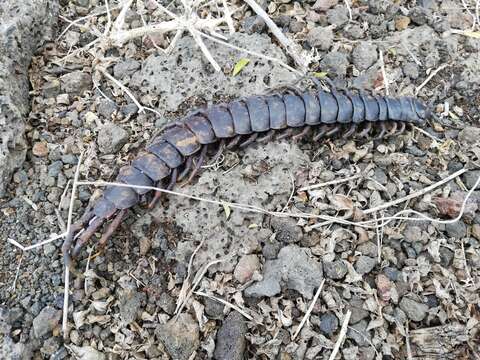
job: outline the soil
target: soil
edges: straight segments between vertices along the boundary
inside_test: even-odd
[[[164,196],[152,211],[141,205],[133,207],[102,253],[97,252],[98,233],[81,253],[77,266],[80,274],[71,274],[67,335],[60,330],[64,291],[64,267],[59,239],[24,253],[7,239],[29,246],[65,231],[71,186],[80,154],[86,152],[79,176],[85,181],[113,180],[119,168],[128,163],[166,125],[202,105],[257,94],[295,83],[297,76],[282,65],[205,40],[221,71],[217,74],[187,32],[168,55],[157,49],[148,37],[105,49],[79,50],[95,40],[94,29],[102,31],[107,21],[101,1],[78,0],[61,4],[60,15],[72,20],[99,13],[82,21],[82,28],[59,20],[58,40],[44,43],[33,56],[29,70],[31,110],[26,117],[27,158],[5,186],[7,192],[0,205],[0,357],[15,359],[208,359],[329,359],[337,340],[342,342],[336,359],[473,359],[480,356],[480,235],[479,192],[474,190],[466,204],[462,203],[479,178],[480,39],[473,20],[475,2],[441,1],[354,1],[342,2],[336,0],[259,2],[284,33],[315,57],[311,72],[326,73],[338,87],[380,95],[415,96],[432,105],[437,116],[420,129],[408,128],[405,133],[380,140],[333,138],[316,142],[281,140],[226,152],[217,161],[208,164],[190,184],[178,184],[174,191],[221,202],[215,204],[175,195]],[[260,18],[244,5],[234,16],[235,34],[227,37],[227,42],[296,66]],[[227,202],[253,205],[274,212],[328,216],[351,221],[366,221],[410,209],[437,220],[393,220],[378,230],[336,222],[314,226],[325,220],[275,216],[238,209]],[[159,15],[153,1],[138,1],[126,15],[126,26],[135,28]],[[369,214],[368,210],[433,184],[462,169],[467,170],[452,181],[405,202]],[[74,202],[74,220],[101,194],[101,187],[81,186]],[[107,71],[149,109],[142,113],[130,97],[94,68],[100,62],[108,63]],[[197,288],[178,312],[177,305],[185,296],[185,286],[195,283]],[[235,77],[231,72],[242,57],[251,60]],[[307,312],[309,317],[296,336],[295,332]],[[312,85],[305,78],[298,84],[305,88]],[[180,12],[182,5],[173,3],[171,10]],[[455,218],[462,211],[459,221],[442,221]]]

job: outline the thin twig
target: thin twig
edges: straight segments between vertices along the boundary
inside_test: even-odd
[[[144,106],[140,104],[133,94],[132,94],[128,88],[112,76],[104,69],[100,67],[95,68],[102,73],[106,78],[113,82],[123,90],[130,98],[138,108],[138,112],[141,113],[145,112],[145,110]]]
[[[18,279],[21,265],[23,260],[24,254],[24,252],[22,251],[20,259],[18,263],[17,268],[15,274],[14,280],[11,289],[14,293],[16,289],[16,284]]]
[[[206,239],[202,239],[200,243],[195,249],[190,257],[187,269],[187,275],[183,283],[182,287],[178,296],[177,305],[175,311],[177,313],[178,309],[181,305],[186,297],[189,286],[189,282],[193,260],[199,250],[203,245]]]
[[[289,174],[291,179],[291,183],[292,189],[289,197],[285,205],[281,211],[281,212],[285,212],[288,208],[290,202],[294,195],[295,191],[295,181],[293,176],[290,172]]]
[[[305,61],[306,57],[303,57],[298,53],[296,44],[291,40],[283,34],[283,33],[264,10],[253,0],[244,0],[252,9],[256,14],[264,20],[266,24],[277,39],[284,47],[289,55],[290,55],[301,69],[302,73],[306,73],[308,70],[308,66],[309,64]]]
[[[233,45],[209,35],[197,30],[194,30],[197,32],[202,36],[211,40],[236,50],[247,53],[266,60],[274,62],[291,71],[292,72],[300,75],[303,76],[303,73],[300,71],[295,69],[276,58],[265,55],[246,49]]]
[[[230,303],[222,299],[206,293],[204,292],[198,291],[194,291],[194,294],[208,298],[216,301],[221,303],[230,308],[235,310],[245,317],[246,318],[251,321],[254,321],[254,318],[250,315],[244,310],[238,306]]]
[[[407,321],[405,328],[405,337],[407,353],[407,359],[409,360],[413,360],[413,359],[410,342],[409,329],[409,324]]]
[[[424,82],[415,89],[415,96],[417,96],[422,88],[427,85],[434,76],[440,71],[450,65],[448,64],[443,64],[435,70],[431,71],[430,75],[427,78]]]
[[[82,152],[79,157],[77,167],[74,176],[69,207],[67,221],[67,228],[66,233],[68,234],[70,232],[72,223],[74,204],[78,184],[78,180],[80,173],[80,168],[83,160],[84,152]],[[63,312],[62,321],[62,329],[63,335],[65,339],[67,338],[68,324],[68,312],[69,290],[69,267],[67,264],[65,267],[64,296]]]
[[[292,341],[294,341],[300,332],[304,325],[308,319],[311,313],[322,290],[325,282],[325,279],[323,279],[311,303],[294,334],[292,338]]]
[[[353,20],[352,11],[349,0],[344,0],[346,6],[349,14],[349,22],[352,22]]]
[[[431,185],[398,199],[379,205],[373,208],[368,209],[363,212],[363,214],[367,215],[386,208],[397,205],[404,202],[415,198],[423,195],[450,181],[463,174],[467,172],[467,169],[461,169],[456,172],[437,182]]]
[[[414,125],[413,124],[413,129],[421,133],[431,139],[439,143],[439,144],[443,144],[443,141],[435,136],[429,133],[423,129],[420,128]]]
[[[338,352],[339,351],[347,332],[348,326],[350,320],[351,314],[351,310],[348,310],[344,318],[340,332],[338,337],[331,354],[330,355],[329,360],[334,360]]]
[[[386,96],[389,96],[389,88],[387,76],[386,74],[384,60],[383,55],[383,51],[381,50],[379,50],[379,58],[383,80],[384,87]]]
[[[307,191],[316,189],[327,186],[340,184],[341,183],[346,182],[360,178],[363,175],[359,174],[357,174],[346,178],[343,178],[330,181],[318,184],[316,184],[304,187],[299,189],[298,191]]]

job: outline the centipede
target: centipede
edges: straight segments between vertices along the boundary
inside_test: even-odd
[[[325,138],[336,136],[362,138],[372,137],[376,140],[403,133],[407,125],[422,126],[433,115],[430,107],[417,98],[404,96],[400,97],[380,96],[333,89],[329,91],[321,88],[303,91],[296,88],[286,88],[270,94],[251,96],[209,106],[191,112],[181,119],[167,125],[134,159],[130,164],[119,169],[115,182],[140,187],[116,186],[107,186],[97,200],[90,204],[78,221],[72,224],[63,244],[62,249],[65,263],[71,267],[78,257],[82,249],[96,233],[104,227],[97,245],[102,249],[127,216],[129,209],[140,203],[148,204],[151,209],[161,197],[162,192],[147,189],[153,187],[170,190],[180,181],[191,181],[208,159],[215,160],[227,149],[241,149],[252,144],[285,139],[297,141],[309,138],[314,144]]]

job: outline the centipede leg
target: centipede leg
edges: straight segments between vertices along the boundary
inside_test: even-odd
[[[317,133],[313,138],[314,141],[317,141],[324,137],[326,133],[331,127],[330,125],[322,125]]]
[[[238,145],[238,144],[242,137],[242,135],[238,135],[232,139],[226,146],[226,149],[229,150],[233,148]]]
[[[181,181],[191,170],[193,163],[193,158],[194,157],[191,156],[187,157],[185,165],[183,171],[180,173],[178,177],[178,181]]]
[[[119,211],[119,212],[108,226],[106,230],[103,234],[98,243],[100,248],[104,248],[108,240],[111,236],[114,233],[121,223],[121,222],[127,212],[126,208]]]
[[[264,137],[260,138],[257,139],[257,142],[263,144],[261,143],[266,143],[270,141],[273,137],[275,134],[275,130],[270,130]]]
[[[310,126],[306,126],[301,132],[293,136],[292,139],[294,141],[298,141],[302,139],[304,137],[311,131],[311,127]]]
[[[277,137],[277,140],[281,140],[291,137],[293,134],[293,128],[289,128],[287,129],[286,129],[284,133]]]
[[[224,151],[226,146],[226,140],[224,139],[222,139],[219,144],[219,147],[217,151],[213,157],[212,156],[211,161],[212,163],[216,162],[221,155]]]
[[[208,146],[206,145],[205,144],[201,151],[200,155],[194,168],[187,180],[186,183],[187,184],[191,182],[191,181],[198,172],[203,164],[206,157]]]
[[[73,244],[74,238],[74,234],[83,229],[86,223],[91,220],[94,215],[94,213],[91,206],[88,206],[84,214],[78,221],[71,225],[69,233],[68,233],[62,246],[62,251],[65,263],[70,269],[72,266],[72,259],[70,253]]]
[[[400,135],[404,132],[406,127],[406,123],[404,122],[400,122],[400,129],[397,131],[396,135]]]
[[[327,137],[330,137],[334,135],[340,131],[340,126],[338,125],[336,125],[324,135]]]
[[[383,138],[386,132],[386,127],[385,122],[381,122],[380,125],[380,132],[377,136],[372,139],[374,140],[378,140]]]
[[[258,133],[253,133],[247,140],[239,145],[240,148],[243,148],[247,146],[256,141],[257,137],[258,137]]]
[[[95,218],[78,238],[74,247],[72,251],[72,255],[74,258],[77,257],[81,250],[84,246],[94,234],[97,229],[105,222],[105,218]]]
[[[395,121],[390,123],[391,125],[391,127],[388,132],[386,136],[387,137],[389,137],[395,134],[397,129],[397,121],[396,123]]]
[[[350,127],[343,135],[344,138],[348,138],[352,136],[355,132],[357,128],[357,124],[352,124]]]
[[[170,181],[167,187],[166,186],[166,190],[172,190],[175,185],[177,181],[178,173],[178,168],[173,168],[172,171]],[[154,195],[153,199],[151,201],[148,205],[148,208],[151,209],[154,207],[163,194],[163,192],[157,190]]]
[[[366,138],[369,134],[371,130],[372,126],[372,123],[368,121],[367,123],[366,121],[366,125],[364,129],[358,135],[359,138]]]

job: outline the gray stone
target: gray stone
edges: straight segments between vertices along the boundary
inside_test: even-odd
[[[90,346],[84,346],[82,347],[74,345],[70,345],[70,348],[76,356],[77,358],[85,360],[104,360],[106,359],[106,355],[97,350]]]
[[[241,257],[235,268],[234,273],[234,277],[239,283],[243,284],[250,280],[252,276],[255,271],[259,270],[260,264],[258,257],[253,254],[245,255]]]
[[[323,264],[323,268],[325,275],[325,277],[335,280],[339,280],[344,278],[348,271],[348,269],[343,260],[336,260],[332,262],[324,262]]]
[[[320,318],[320,325],[319,327],[321,332],[327,336],[330,336],[337,331],[339,323],[338,318],[333,313],[329,312],[325,314],[323,314]]]
[[[353,63],[357,69],[361,71],[366,70],[374,64],[377,60],[377,55],[378,55],[376,46],[367,42],[360,42],[354,49],[352,53],[352,57]]]
[[[76,165],[78,161],[77,157],[73,154],[64,154],[66,155],[62,155],[61,159],[64,164],[75,165]]]
[[[282,281],[288,289],[295,290],[308,299],[313,298],[313,290],[319,286],[323,278],[322,266],[320,262],[308,256],[306,249],[294,245],[290,245],[281,249],[277,260],[270,260],[265,263],[264,270],[263,280],[256,283],[246,289],[245,294],[252,297],[273,296],[280,293]]]
[[[391,267],[387,267],[383,269],[384,274],[392,281],[397,281],[400,275],[400,272],[395,268]]]
[[[331,27],[322,27],[318,26],[310,30],[306,38],[306,40],[310,46],[317,48],[322,51],[328,51],[332,45],[334,37],[333,31]]]
[[[465,223],[461,220],[460,220],[453,223],[449,223],[445,225],[445,230],[448,236],[453,238],[460,239],[466,237],[467,231],[467,227]]]
[[[120,317],[123,324],[127,325],[136,320],[137,316],[141,310],[142,303],[145,302],[146,294],[140,292],[129,290],[124,290],[119,297],[119,303]]]
[[[114,69],[113,67],[114,76],[117,80],[121,80],[125,77],[133,75],[141,66],[140,62],[137,61],[133,59],[126,58],[125,60],[115,64]]]
[[[428,306],[425,304],[416,301],[406,297],[403,297],[399,304],[400,308],[404,311],[408,318],[414,321],[420,322],[427,316]]]
[[[463,176],[467,189],[472,189],[475,185],[477,181],[480,176],[480,170],[471,170],[466,173]],[[478,189],[477,187],[477,190],[480,189],[480,185]]]
[[[363,255],[368,256],[373,258],[377,256],[378,254],[378,249],[377,245],[370,241],[368,241],[366,242],[361,244],[357,246],[356,250],[362,254]]]
[[[366,256],[361,255],[357,260],[354,267],[357,272],[361,275],[367,274],[371,272],[374,268],[376,264],[376,260],[377,259]]]
[[[223,322],[217,333],[215,350],[214,355],[214,359],[219,360],[240,360],[244,359],[244,355],[246,348],[246,340],[247,326],[245,320],[241,314],[233,310]]]
[[[46,40],[51,38],[53,34],[53,28],[58,18],[58,1],[41,1],[27,0],[23,1],[9,0],[2,0],[0,4],[0,149],[0,198],[4,196],[6,187],[10,180],[11,176],[16,169],[20,168],[25,158],[28,146],[24,138],[25,126],[25,118],[30,110],[29,92],[30,86],[28,70],[32,56],[37,49]]]
[[[79,71],[74,71],[61,76],[60,78],[61,84],[61,90],[66,93],[70,94],[73,96],[80,96],[86,91],[91,90],[92,86],[92,80],[90,74],[83,71],[77,70]]]
[[[365,37],[365,32],[363,28],[360,25],[354,24],[352,25],[346,26],[344,31],[346,36],[347,37],[348,37],[355,40],[361,39]]]
[[[42,354],[49,356],[53,355],[59,348],[60,346],[59,339],[55,337],[51,337],[44,341],[42,346],[40,350]]]
[[[416,226],[407,226],[405,229],[404,234],[404,238],[408,243],[412,243],[417,241],[421,241],[422,237],[422,230],[420,227]]]
[[[289,30],[290,32],[295,34],[296,33],[302,32],[305,27],[305,23],[301,21],[293,20],[292,20],[289,25]]]
[[[368,317],[369,315],[368,311],[363,308],[364,301],[361,299],[357,297],[352,297],[352,299],[347,302],[347,308],[352,312],[350,320],[350,324],[354,324]]]
[[[296,243],[300,241],[303,237],[302,227],[298,226],[296,220],[290,217],[286,218],[277,217],[273,217],[271,221],[271,225],[275,232],[275,238],[280,242],[286,244]]]
[[[157,305],[164,311],[169,315],[173,315],[174,311],[175,311],[176,303],[174,298],[166,292],[162,292],[162,293],[157,301]]]
[[[340,77],[345,77],[346,75],[347,66],[350,65],[346,55],[342,53],[338,52],[330,52],[322,59],[321,64],[320,62],[322,71],[326,71],[330,74],[332,73]]]
[[[128,140],[128,133],[121,127],[115,124],[111,123],[107,123],[99,130],[97,141],[100,151],[105,154],[110,154],[118,152]]]
[[[281,247],[280,243],[278,241],[274,240],[274,241],[266,243],[263,247],[262,249],[262,253],[265,258],[265,259],[270,260],[276,259]]]
[[[48,166],[48,175],[53,177],[57,177],[62,170],[63,168],[63,162],[61,161],[56,161],[54,162]]]
[[[409,16],[413,23],[417,24],[418,25],[423,25],[428,23],[429,19],[431,19],[432,15],[431,11],[424,7],[420,7],[419,6],[412,8],[409,13]]]
[[[346,7],[342,6],[336,6],[336,7],[327,11],[327,15],[328,23],[337,26],[335,27],[340,27],[344,25],[348,22],[349,19],[348,10]]]
[[[224,305],[218,301],[209,298],[205,298],[204,300],[205,312],[207,316],[213,319],[222,319],[225,306],[226,305]]]
[[[182,313],[176,318],[174,317],[165,324],[158,325],[155,330],[155,334],[165,347],[166,350],[172,359],[183,360],[187,360],[197,348],[199,345],[199,328],[197,322],[187,313]]]
[[[46,306],[46,307],[42,309],[38,315],[34,318],[33,323],[33,328],[35,336],[39,339],[43,338],[50,334],[59,324],[61,313],[60,311],[50,306]]]
[[[110,119],[112,114],[117,110],[117,106],[114,102],[107,99],[101,99],[97,107],[97,112],[105,118]]]
[[[480,128],[478,127],[466,126],[459,133],[458,138],[459,142],[466,146],[467,145],[472,145],[476,143],[479,143],[480,139]]]
[[[442,246],[439,250],[440,256],[440,264],[444,267],[446,268],[451,265],[452,262],[454,257],[454,252],[451,250]]]
[[[262,18],[256,15],[254,16],[250,16],[246,18],[245,18],[243,27],[244,27],[245,32],[248,34],[259,33],[263,32],[266,26],[266,25]]]
[[[371,342],[371,336],[370,331],[367,331],[367,328],[368,324],[367,320],[363,320],[355,324],[351,325],[347,332],[347,338],[352,339],[357,345],[361,347],[368,346]]]

